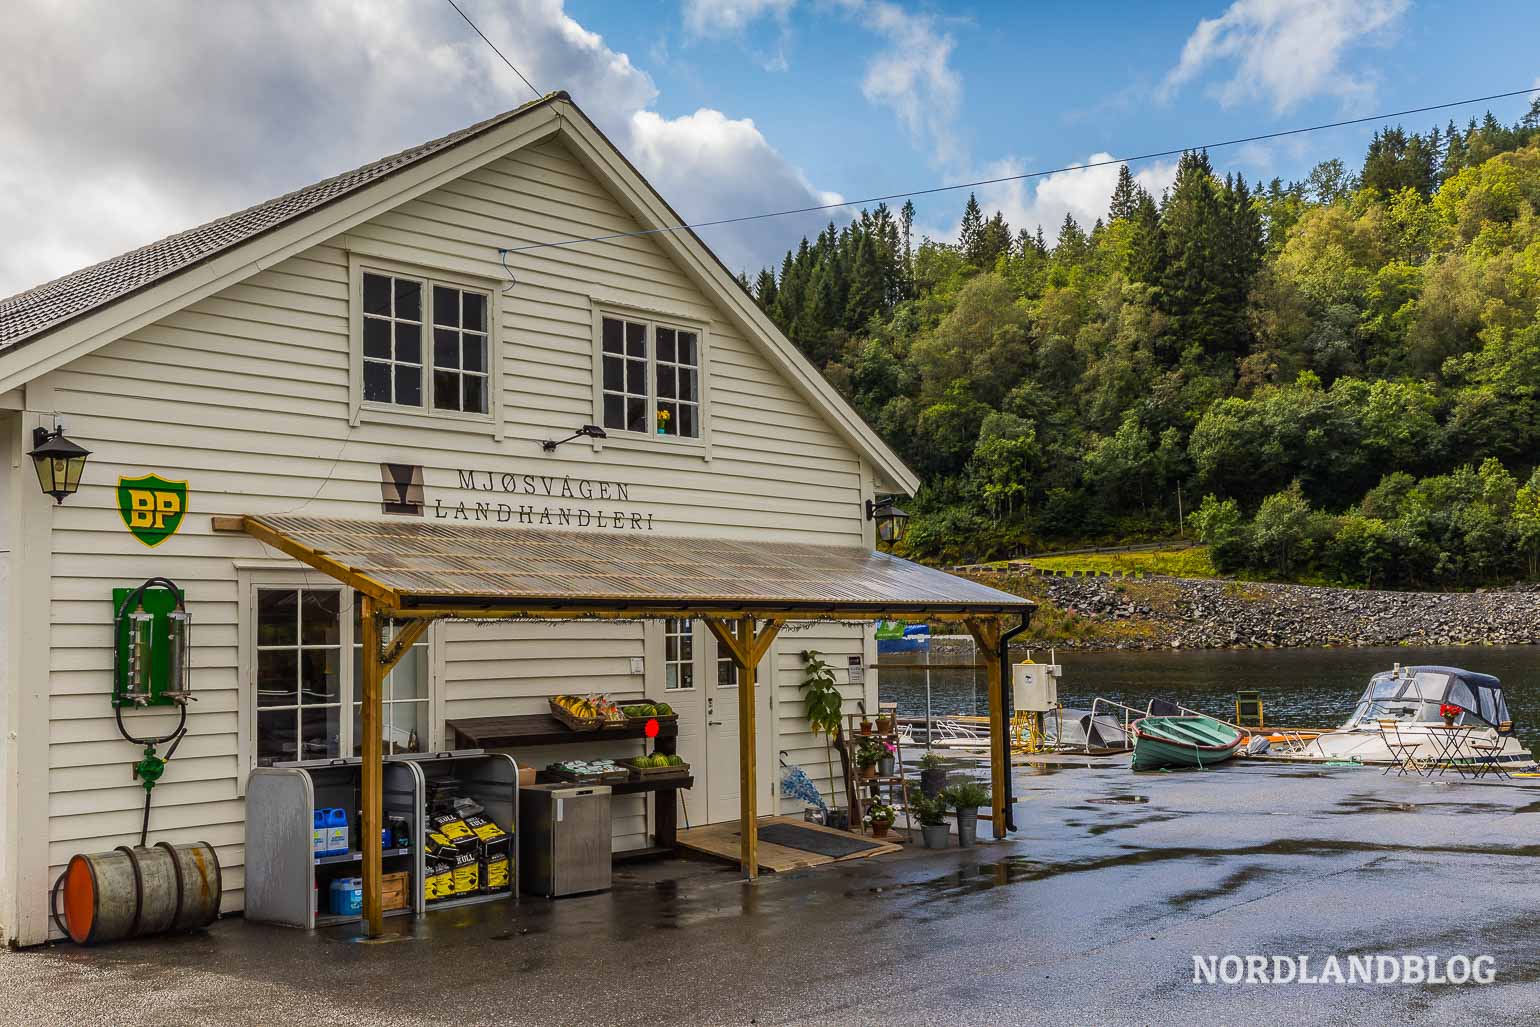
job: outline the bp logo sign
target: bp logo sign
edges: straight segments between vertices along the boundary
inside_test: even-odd
[[[153,474],[133,479],[120,477],[117,492],[121,517],[132,534],[144,544],[152,547],[158,545],[177,531],[187,508],[187,482],[167,480]]]

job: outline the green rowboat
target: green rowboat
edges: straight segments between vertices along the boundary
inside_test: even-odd
[[[1136,770],[1150,770],[1175,767],[1208,767],[1230,759],[1241,743],[1243,734],[1239,729],[1209,717],[1190,715],[1186,716],[1150,716],[1134,722],[1132,730],[1135,740],[1132,768]]]

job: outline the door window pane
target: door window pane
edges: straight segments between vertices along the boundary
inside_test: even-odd
[[[694,689],[693,668],[693,621],[673,618],[665,620],[665,688],[671,690]]]
[[[332,757],[341,754],[340,717],[342,704],[340,664],[341,660],[340,590],[263,588],[256,593],[256,758],[260,765],[289,760]]]
[[[425,635],[403,655],[382,681],[382,713],[381,730],[383,750],[386,754],[424,751],[428,741],[427,731],[429,698],[429,644]],[[362,724],[362,662],[361,603],[355,601],[353,613],[354,623],[354,655],[352,681],[353,750],[355,755],[361,754],[363,741]],[[385,642],[389,642],[402,627],[401,622],[391,621],[385,625]]]

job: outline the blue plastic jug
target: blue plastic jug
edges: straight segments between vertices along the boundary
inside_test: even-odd
[[[313,856],[317,858],[330,855],[330,838],[329,823],[327,817],[329,811],[325,809],[315,809],[314,816],[312,845],[313,851]]]
[[[328,833],[329,837],[328,850],[328,855],[346,855],[349,851],[349,827],[346,812],[343,808],[328,808],[326,812]]]
[[[330,906],[332,914],[353,916],[361,915],[362,901],[362,879],[344,877],[333,880],[330,887]]]

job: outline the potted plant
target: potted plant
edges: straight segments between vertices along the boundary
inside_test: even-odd
[[[855,753],[855,761],[864,780],[874,779],[877,775],[877,766],[883,754],[882,748],[872,738],[862,740]]]
[[[890,805],[879,802],[875,802],[869,806],[863,819],[866,825],[870,827],[875,838],[884,838],[896,817],[896,810]]]
[[[895,776],[896,747],[890,742],[884,741],[880,743],[883,751],[878,760],[878,776],[888,778]]]
[[[947,802],[939,795],[922,794],[911,796],[909,805],[911,812],[921,825],[922,842],[925,848],[947,848],[950,832],[946,822]]]
[[[880,734],[893,734],[895,730],[895,726],[894,717],[890,714],[879,714],[876,720],[876,731]]]
[[[862,735],[869,735],[873,733],[873,723],[871,719],[863,713],[862,717],[859,724],[858,733]]]
[[[976,841],[978,807],[989,805],[991,801],[990,791],[978,782],[968,778],[960,778],[951,783],[943,794],[947,804],[956,810],[958,825],[959,847],[971,847]]]
[[[1456,719],[1459,715],[1461,711],[1461,706],[1445,703],[1440,705],[1440,713],[1447,728],[1453,728]]]
[[[824,825],[840,829],[849,829],[849,809],[839,807],[832,753],[832,741],[840,729],[842,717],[842,697],[838,689],[832,669],[816,650],[806,650],[801,654],[805,669],[805,676],[800,685],[805,694],[807,720],[811,728],[825,737],[830,793],[830,804],[824,819]]]
[[[919,782],[921,793],[927,797],[939,797],[946,786],[946,772],[944,758],[933,752],[927,752],[917,762],[920,769]]]

